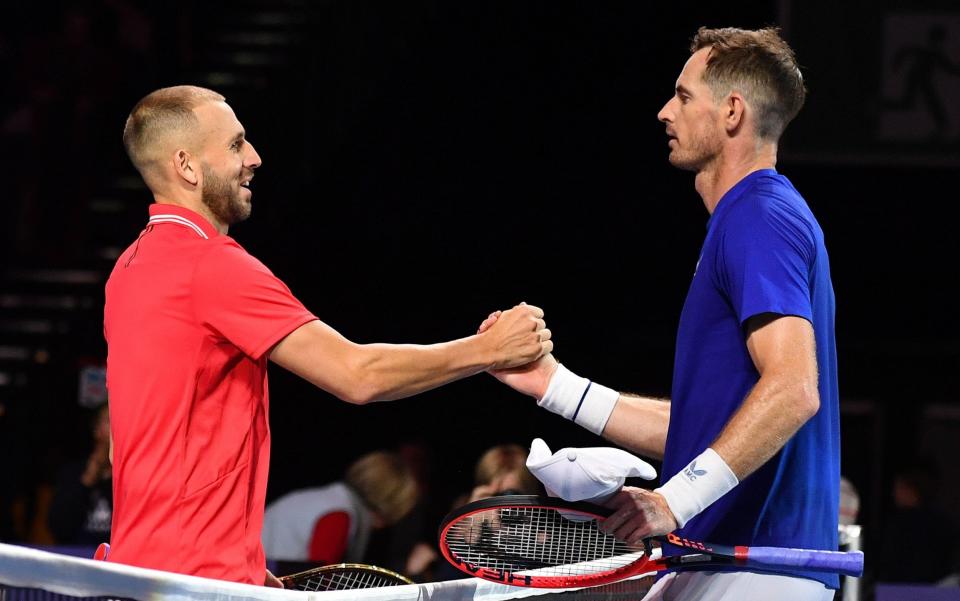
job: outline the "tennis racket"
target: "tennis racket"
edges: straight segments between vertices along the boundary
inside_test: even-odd
[[[629,545],[600,530],[599,526],[614,510],[586,503],[570,503],[556,498],[522,495],[490,497],[470,503],[448,514],[441,523],[439,535],[441,552],[451,564],[472,576],[516,586],[556,588],[597,586],[641,574],[675,568],[731,565],[755,567],[759,569],[796,568],[860,576],[863,569],[863,552],[847,552],[718,545],[687,540],[672,534],[653,540],[669,543],[694,552],[675,556],[663,556],[661,548],[653,546],[649,539],[639,546]]]
[[[308,591],[322,591],[360,589],[413,584],[411,580],[395,572],[372,565],[343,563],[319,567],[279,578],[285,589]]]

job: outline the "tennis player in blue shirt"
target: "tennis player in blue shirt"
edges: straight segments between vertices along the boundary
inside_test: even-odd
[[[609,502],[616,510],[604,527],[628,542],[673,531],[691,539],[731,545],[794,547],[830,550],[837,549],[839,469],[839,427],[833,291],[823,234],[809,207],[787,178],[775,171],[778,139],[804,103],[805,87],[793,53],[775,30],[700,29],[692,42],[691,54],[676,82],[674,94],[657,116],[667,129],[670,164],[695,173],[695,186],[710,216],[706,236],[679,323],[671,400],[667,401],[620,393],[576,375],[549,356],[520,371],[494,373],[500,380],[538,399],[542,406],[640,454],[663,460],[662,483],[655,491],[626,487]],[[660,579],[645,599],[831,600],[839,582],[836,575],[795,570],[761,573],[752,569],[673,573]]]

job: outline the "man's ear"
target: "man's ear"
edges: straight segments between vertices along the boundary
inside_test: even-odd
[[[182,149],[178,149],[175,153],[173,159],[174,168],[178,176],[188,184],[195,186],[199,184],[200,175],[199,160],[186,150]]]
[[[727,97],[723,106],[723,118],[725,129],[731,135],[737,132],[744,124],[746,117],[746,104],[742,95],[737,91],[733,91]]]

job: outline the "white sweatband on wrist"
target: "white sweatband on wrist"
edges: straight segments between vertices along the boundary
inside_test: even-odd
[[[576,375],[560,364],[553,375],[543,398],[538,401],[538,405],[562,416],[598,435],[602,434],[605,425],[620,395],[618,392]]]
[[[708,448],[687,466],[654,491],[662,495],[677,521],[678,527],[683,527],[689,520],[739,484],[739,480],[724,460],[711,448]]]

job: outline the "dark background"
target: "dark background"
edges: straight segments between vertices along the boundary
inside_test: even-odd
[[[808,105],[785,133],[778,167],[805,196],[826,233],[837,300],[837,332],[844,427],[843,471],[860,491],[866,532],[881,525],[894,468],[930,455],[947,471],[959,435],[956,184],[960,154],[954,134],[896,145],[871,139],[883,75],[881,26],[886,15],[907,10],[893,3],[755,2],[709,6],[687,3],[655,8],[639,2],[267,1],[150,3],[104,0],[78,3],[36,3],[5,7],[0,62],[6,83],[2,92],[3,262],[0,357],[0,476],[11,499],[42,487],[61,463],[86,451],[89,411],[76,403],[78,369],[103,362],[102,287],[116,253],[134,239],[145,221],[150,197],[123,156],[120,135],[126,114],[139,98],[158,87],[190,82],[225,93],[264,160],[254,183],[253,217],[229,233],[271,268],[313,312],[353,341],[430,343],[469,335],[490,311],[524,301],[544,307],[560,359],[573,370],[616,389],[668,396],[677,320],[705,231],[707,214],[688,174],[669,167],[663,126],[655,119],[688,55],[689,39],[699,26],[782,27],[802,63],[810,92]],[[469,487],[474,460],[489,445],[542,437],[553,447],[603,445],[602,441],[482,375],[400,402],[351,407],[279,369],[270,368],[273,453],[269,497],[337,478],[348,462],[364,451],[417,442],[430,452],[438,497]],[[937,16],[952,5],[932,2],[911,9]],[[946,486],[938,502],[950,509],[960,494]],[[74,299],[46,307],[48,296]],[[7,539],[29,535],[10,526]]]

